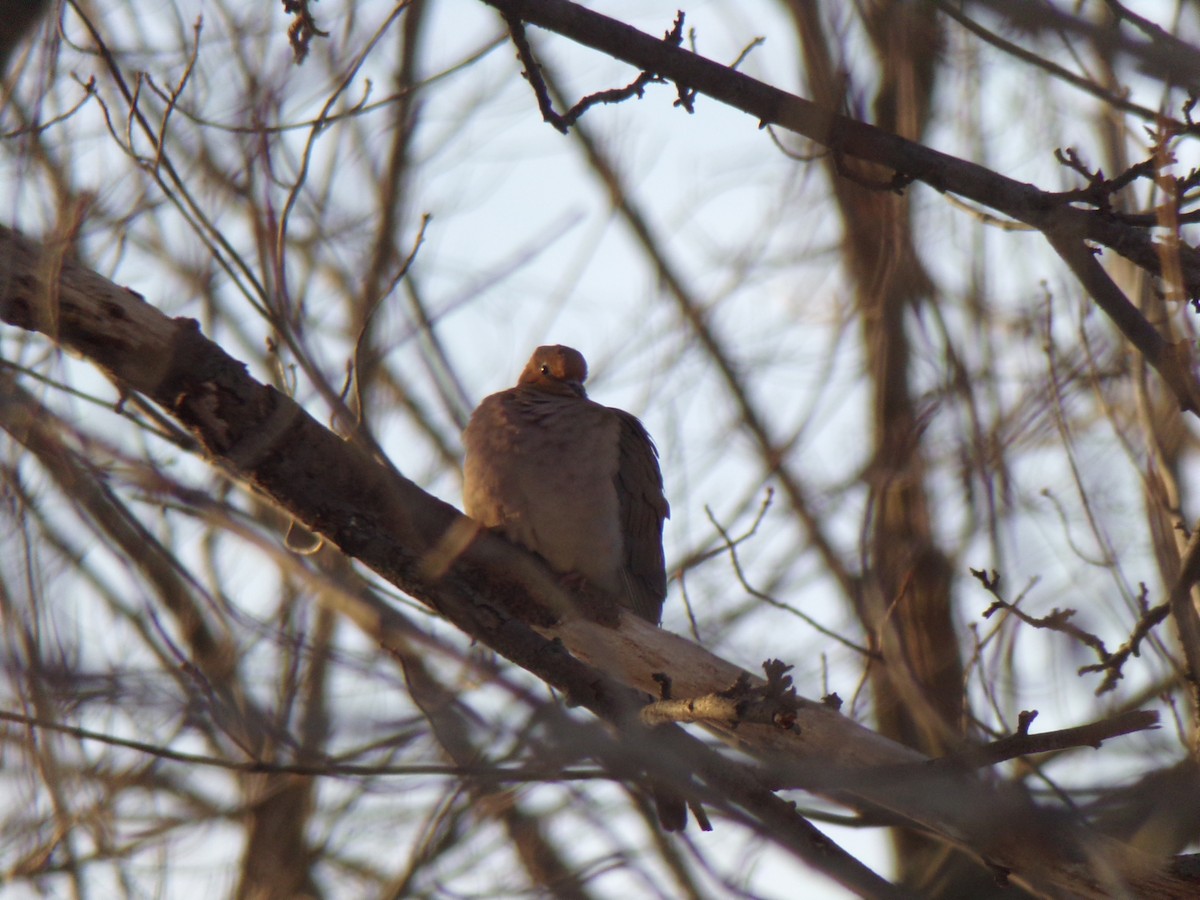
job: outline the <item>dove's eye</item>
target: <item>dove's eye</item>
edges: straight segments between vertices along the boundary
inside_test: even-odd
[[[550,367],[546,364],[540,366],[540,371],[542,375],[550,376],[551,372]]]

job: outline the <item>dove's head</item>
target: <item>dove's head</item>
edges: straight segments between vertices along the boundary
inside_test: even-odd
[[[561,345],[546,345],[536,349],[519,378],[518,384],[556,395],[587,397],[583,384],[587,377],[587,364],[582,354],[572,348]]]

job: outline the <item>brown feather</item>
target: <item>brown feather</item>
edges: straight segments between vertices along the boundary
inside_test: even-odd
[[[667,590],[667,583],[662,538],[663,522],[671,514],[664,493],[656,446],[638,419],[626,412],[610,408],[620,422],[619,437],[618,469],[615,477],[620,505],[621,530],[624,540],[624,570],[628,606],[641,617],[657,625],[661,620],[661,613]]]

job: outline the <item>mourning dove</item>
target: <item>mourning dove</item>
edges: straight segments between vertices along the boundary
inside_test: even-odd
[[[464,510],[472,518],[541,556],[557,573],[580,578],[655,625],[659,624],[667,585],[661,530],[669,511],[653,441],[635,416],[588,400],[584,386],[588,370],[582,354],[568,346],[554,345],[537,348],[513,388],[486,397],[472,415],[465,431]]]
[[[568,346],[552,345],[537,348],[513,388],[486,397],[475,410],[464,433],[464,507],[470,517],[541,556],[556,571],[570,578],[580,578],[653,624],[659,624],[667,587],[662,538],[663,520],[669,516],[655,444],[634,415],[590,401],[583,386],[588,371],[583,355]],[[650,789],[664,830],[682,831],[688,818],[684,801],[668,787],[651,780]]]

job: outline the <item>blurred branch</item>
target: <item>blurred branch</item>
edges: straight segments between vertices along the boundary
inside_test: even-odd
[[[732,567],[739,583],[749,595],[802,620],[817,632],[839,643],[858,654],[878,659],[878,653],[869,648],[858,644],[833,630],[826,627],[799,609],[753,586],[749,581],[739,558],[738,545],[754,535],[766,512],[773,494],[770,491],[757,516],[745,534],[738,538],[732,537],[727,530],[716,518],[710,508],[705,508],[707,517],[720,536],[724,549],[729,555]]]
[[[490,762],[490,750],[479,745],[474,726],[455,693],[440,682],[425,662],[419,649],[407,644],[391,648],[402,666],[409,693],[430,724],[431,732],[445,755],[459,768],[483,770],[484,778],[469,778],[466,782],[472,805],[483,814],[499,822],[505,829],[532,883],[539,886],[552,896],[575,900],[584,900],[591,896],[577,872],[573,870],[558,848],[546,833],[538,814],[518,797],[504,792],[504,785],[491,779],[502,770]],[[402,896],[404,892],[397,890],[395,896]],[[543,769],[541,778],[548,777]]]
[[[1109,57],[1123,55],[1135,61],[1142,73],[1170,84],[1176,84],[1193,91],[1200,90],[1200,50],[1133,14],[1121,4],[1111,0],[1104,0],[1117,19],[1128,19],[1142,34],[1140,39],[1133,37],[1125,30],[1098,23],[1041,0],[972,0],[972,5],[987,8],[1014,27],[1026,33],[1046,32],[1057,37],[1065,34],[1077,36],[1090,42],[1099,54]]]
[[[0,0],[0,77],[5,73],[9,59],[28,33],[35,27],[50,6],[49,0]]]
[[[1030,65],[1043,70],[1055,77],[1101,100],[1112,107],[1135,115],[1150,122],[1157,122],[1160,114],[1153,110],[1135,103],[1088,78],[1080,76],[1042,55],[1030,51],[998,35],[967,15],[947,0],[932,0],[938,10],[987,43]],[[1178,122],[1181,128],[1188,128],[1183,122]]]
[[[520,20],[546,28],[676,83],[680,90],[695,90],[757,117],[761,128],[772,123],[800,134],[841,154],[892,168],[902,179],[919,180],[942,192],[952,192],[1041,230],[1095,300],[1166,381],[1183,409],[1195,411],[1199,394],[1185,348],[1170,348],[1099,266],[1086,242],[1105,245],[1156,276],[1163,276],[1162,248],[1147,229],[1118,221],[1105,210],[1083,208],[1062,197],[1007,177],[972,162],[940,152],[868,124],[845,117],[674,45],[670,40],[658,40],[623,23],[562,0],[482,0],[501,11],[509,21]],[[1187,297],[1200,298],[1200,250],[1179,242],[1173,249]],[[534,82],[538,77],[535,70],[525,74]]]
[[[1169,601],[1172,617],[1178,630],[1186,664],[1184,675],[1186,679],[1192,703],[1192,722],[1200,721],[1200,615],[1193,600],[1192,588],[1200,582],[1200,527],[1195,527],[1181,559],[1178,578],[1171,587]],[[1191,750],[1194,756],[1200,753],[1197,743],[1200,739],[1193,733]]]
[[[5,375],[0,375],[0,426],[38,460],[97,532],[105,536],[138,566],[182,636],[187,665],[221,730],[240,748],[252,756],[262,752],[267,738],[264,715],[248,696],[238,670],[238,654],[229,636],[213,625],[205,611],[204,591],[171,551],[150,533],[118,498],[100,474],[64,439],[64,424]]]

